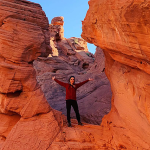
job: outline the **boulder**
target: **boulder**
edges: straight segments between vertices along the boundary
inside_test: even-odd
[[[60,16],[62,17],[55,17],[51,20],[51,24],[56,25],[62,25],[63,27],[64,23],[64,17]]]

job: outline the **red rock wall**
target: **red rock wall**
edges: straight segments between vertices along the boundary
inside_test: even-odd
[[[149,28],[150,30],[149,24],[150,20],[149,19],[149,13],[150,15],[149,8],[150,2],[148,1],[143,2],[143,0],[132,2],[132,0],[118,1],[120,0],[105,0],[101,1],[95,0],[90,0],[89,3],[90,8],[85,19],[83,23],[83,30],[82,37],[89,42],[101,47],[103,49],[109,51],[114,60],[116,60],[124,64],[128,65],[132,67],[141,69],[148,73],[149,73],[149,66],[147,63],[150,57],[149,50]]]
[[[88,41],[104,49],[106,61],[106,73],[110,81],[113,94],[112,99],[112,108],[110,113],[104,117],[101,126],[87,125],[80,127],[72,122],[73,128],[62,127],[61,117],[60,113],[52,110],[38,84],[37,84],[35,72],[33,68],[32,61],[42,54],[46,56],[49,49],[49,27],[47,18],[39,5],[23,0],[1,0],[0,3],[0,115],[1,119],[0,124],[0,150],[29,150],[34,149],[38,150],[55,149],[59,149],[63,148],[64,150],[73,149],[79,150],[84,149],[99,150],[113,149],[118,150],[123,149],[136,150],[137,149],[150,150],[150,120],[149,116],[150,112],[149,93],[150,78],[149,71],[149,47],[148,43],[149,31],[148,17],[149,13],[149,1],[138,1],[100,0],[90,0],[90,8],[83,24],[83,32],[82,36]]]
[[[105,134],[110,134],[112,138],[103,138],[110,143],[111,143],[111,147],[115,149],[127,149],[131,150],[136,149],[142,149],[146,150],[150,149],[150,141],[147,139],[150,139],[150,116],[149,118],[150,110],[150,105],[149,101],[150,97],[150,66],[149,62],[150,56],[149,40],[150,36],[149,16],[150,12],[150,2],[141,0],[136,1],[128,0],[121,1],[119,0],[90,0],[89,5],[90,7],[85,18],[83,22],[83,30],[82,37],[89,42],[94,44],[100,47],[104,50],[106,60],[106,64],[105,68],[107,76],[110,81],[113,94],[112,99],[112,107],[111,111],[108,115],[104,117],[101,125]],[[110,132],[105,132],[106,127]]]
[[[66,118],[63,120],[60,112],[51,109],[41,89],[36,80],[35,70],[33,68],[33,62],[39,55],[47,55],[49,48],[49,29],[48,20],[41,8],[40,5],[29,2],[25,0],[1,0],[0,3],[0,70],[0,150],[48,150],[61,149],[65,150],[72,149],[80,150],[87,149],[101,149],[104,142],[101,137],[101,127],[92,125],[79,126],[76,122],[72,120],[73,128],[66,127]],[[49,90],[51,90],[49,86]]]
[[[41,89],[36,80],[36,75],[32,63],[39,55],[47,55],[48,45],[50,41],[48,27],[49,29],[48,20],[39,5],[23,0],[1,0],[0,3],[0,74],[0,150],[50,150],[57,149],[59,150],[63,148],[63,150],[74,149],[78,150],[83,149],[99,149],[101,143],[99,143],[101,127],[88,125],[82,128],[75,123],[71,129],[62,123],[65,123],[65,117],[63,122],[61,113],[51,109]]]
[[[41,9],[40,5],[36,4],[23,0],[1,0],[0,3],[0,114],[1,118],[0,125],[0,148],[4,150],[32,149],[33,146],[35,150],[36,149],[41,149],[43,145],[47,148],[55,135],[57,134],[59,130],[58,123],[55,118],[51,108],[48,103],[36,80],[36,74],[32,63],[38,56],[43,55],[47,55],[49,48],[49,27],[48,20],[45,14]],[[45,130],[47,131],[43,136],[43,133]],[[55,132],[53,130],[55,127]]]

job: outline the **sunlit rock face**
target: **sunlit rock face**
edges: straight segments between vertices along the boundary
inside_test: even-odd
[[[74,57],[78,57],[76,59],[80,57],[80,61],[82,58],[83,60],[83,54],[85,58],[84,59],[87,59],[87,61],[93,62],[93,59],[90,60],[90,57],[87,57],[86,53],[88,53],[90,56],[91,54],[92,53],[88,52],[87,43],[84,39],[80,38],[73,37],[69,38],[68,39],[64,37],[64,27],[63,29],[64,21],[64,17],[60,16],[61,17],[55,17],[51,20],[51,24],[49,25],[50,41],[50,46],[52,50],[52,55],[49,56],[61,56],[63,54]],[[77,62],[76,63],[77,65]]]
[[[150,21],[149,17],[150,13],[150,2],[141,0],[135,1],[127,0],[123,1],[117,0],[89,0],[89,6],[90,6],[84,21],[83,22],[83,30],[82,37],[89,42],[94,44],[100,47],[104,50],[105,58],[106,58],[105,71],[107,76],[110,81],[113,95],[112,98],[112,108],[110,113],[104,117],[101,126],[103,127],[104,133],[106,128],[109,130],[108,134],[112,136],[111,141],[110,138],[111,147],[115,149],[142,149],[146,150],[150,149],[150,140],[146,140],[150,138],[150,101],[149,103],[150,95],[150,66],[149,62],[150,56],[149,40],[150,36],[150,27],[149,25]]]
[[[92,125],[85,124],[85,126],[79,126],[75,120],[72,120],[72,128],[66,127],[66,118],[58,111],[51,109],[39,85],[36,80],[36,74],[33,65],[33,61],[39,57],[37,56],[48,56],[50,48],[49,43],[50,39],[48,19],[46,17],[40,5],[24,0],[1,0],[0,3],[0,150],[58,150],[62,149],[65,150],[74,149],[78,150],[89,149],[102,149],[104,143],[101,137],[101,127]],[[92,54],[91,56],[90,60],[93,60]],[[48,89],[52,90],[53,86]],[[69,58],[73,60],[75,58]]]
[[[47,56],[49,52],[49,27],[48,20],[41,8],[41,6],[24,0],[1,0],[0,3],[0,117],[0,147],[4,150],[9,149],[13,150],[20,149],[33,149],[30,147],[41,147],[41,145],[36,143],[44,139],[42,131],[46,130],[50,131],[44,134],[50,137],[49,141],[44,143],[47,147],[52,138],[51,137],[56,135],[59,130],[58,123],[55,118],[53,114],[52,110],[47,101],[41,89],[36,80],[36,73],[33,67],[32,63],[38,56],[42,55]],[[54,128],[57,130],[54,132],[48,128]],[[47,123],[51,121],[51,124]]]

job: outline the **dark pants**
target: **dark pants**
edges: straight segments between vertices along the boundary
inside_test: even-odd
[[[67,119],[69,123],[70,121],[70,116],[71,106],[72,106],[76,114],[76,119],[77,117],[78,122],[80,122],[80,116],[78,108],[78,105],[76,100],[66,100],[66,104],[67,114]]]

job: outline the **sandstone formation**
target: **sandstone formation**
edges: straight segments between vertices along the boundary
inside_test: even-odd
[[[54,56],[58,56],[58,50],[56,46],[58,40],[59,41],[64,39],[64,28],[63,30],[64,20],[63,22],[64,18],[62,17],[56,17],[54,18],[53,18],[50,25],[49,24],[50,38],[50,45],[52,49],[52,55]]]
[[[50,38],[48,21],[40,5],[23,0],[1,0],[0,5],[0,93],[0,150],[84,150],[121,150],[125,149],[132,150],[149,150],[150,146],[149,137],[150,139],[149,96],[149,87],[150,83],[149,66],[149,49],[148,45],[145,41],[149,35],[149,27],[148,23],[149,5],[149,1],[133,1],[105,0],[101,1],[95,0],[90,0],[90,8],[83,24],[83,32],[82,36],[87,40],[102,48],[103,48],[106,60],[105,68],[104,65],[104,57],[100,48],[97,48],[95,56],[88,52],[85,41],[79,38],[75,38],[54,40],[58,51],[58,57],[55,56],[46,58],[38,56],[48,56],[51,49],[49,45]],[[76,76],[76,81],[79,82],[87,78],[91,77],[96,80],[78,91],[79,105],[85,105],[89,113],[94,112],[89,108],[95,107],[94,115],[99,114],[98,107],[102,104],[106,106],[106,100],[109,98],[104,95],[108,89],[108,81],[104,74],[104,69],[110,81],[113,94],[112,97],[112,108],[110,113],[104,117],[101,125],[92,125],[84,123],[84,126],[78,126],[76,120],[72,120],[72,128],[67,127],[66,122],[66,117],[59,112],[51,108],[46,99],[43,90],[53,91],[54,97],[63,97],[58,93],[63,93],[63,89],[54,82],[50,84],[45,88],[42,82],[50,82],[51,76],[56,75],[57,78],[65,82],[71,73]],[[62,25],[62,21],[57,18],[52,21],[53,25]],[[37,69],[39,85],[36,80],[36,74],[33,65],[33,61],[38,58],[34,63],[34,67]],[[86,117],[91,119],[96,116]],[[84,115],[84,111],[81,107],[82,112]],[[95,103],[92,102],[94,97]],[[104,110],[107,111],[108,107]]]
[[[149,101],[150,97],[149,90],[150,92],[150,61],[149,63],[150,55],[149,41],[150,33],[150,27],[149,25],[150,21],[149,17],[150,11],[150,2],[141,0],[136,1],[128,0],[123,1],[117,0],[89,0],[89,6],[90,6],[85,19],[83,22],[83,30],[82,37],[89,42],[94,44],[100,47],[104,50],[106,61],[105,69],[107,76],[110,81],[113,95],[112,96],[112,108],[109,114],[104,117],[101,125],[103,134],[110,135],[102,138],[108,143],[111,144],[111,148],[116,150],[120,149],[137,150],[150,150],[150,109],[150,105]]]
[[[75,53],[77,57],[82,57],[79,55],[84,55],[84,51],[85,51],[89,54],[87,46],[87,42],[81,38],[77,38],[73,37],[68,39],[64,38],[64,31],[63,27],[64,23],[64,18],[62,17],[56,17],[54,18],[53,18],[50,25],[49,24],[50,38],[50,44],[53,54],[52,52],[52,56],[58,56],[62,53],[66,55],[75,55]]]
[[[63,17],[56,17],[51,21],[50,28],[50,46],[53,47],[53,52],[52,57],[45,58],[40,56],[34,63],[34,67],[37,73],[37,79],[42,88],[43,91],[51,107],[58,110],[62,112],[66,115],[65,89],[56,83],[51,79],[53,75],[60,80],[64,82],[68,82],[69,77],[73,74],[76,78],[76,82],[80,82],[85,80],[92,77],[95,81],[89,82],[79,89],[77,93],[77,98],[82,121],[95,124],[100,124],[103,117],[106,114],[110,111],[111,90],[110,87],[109,82],[104,72],[105,64],[104,55],[101,49],[97,48],[95,56],[88,51],[87,44],[84,39],[80,38],[76,38],[74,37],[67,39],[62,36],[63,32],[58,29],[63,28]],[[75,119],[75,114],[73,110],[71,116]],[[57,31],[58,33],[59,36],[57,36]],[[57,56],[56,54],[57,51]]]
[[[40,5],[24,0],[1,0],[0,3],[0,68],[0,116],[0,149],[3,150],[65,150],[73,149],[71,150],[92,149],[100,149],[104,147],[102,138],[101,137],[101,128],[100,126],[84,124],[86,125],[82,127],[77,125],[76,121],[72,120],[73,128],[66,127],[66,117],[59,112],[51,108],[46,99],[39,85],[36,80],[36,74],[33,68],[33,61],[39,56],[48,56],[50,51],[49,42],[50,38],[49,33],[49,27],[48,20],[41,8]],[[89,61],[94,59],[90,55],[91,59],[84,58],[82,62],[90,63]],[[51,57],[46,61],[52,60],[54,63],[56,58]],[[75,57],[77,52],[72,56]],[[49,90],[53,90],[51,86]],[[64,60],[65,56],[61,58]],[[88,67],[82,68],[83,70]],[[53,63],[51,68],[53,69]],[[82,63],[81,66],[85,66]],[[52,70],[55,72],[56,69]]]
[[[49,143],[58,132],[60,128],[53,114],[52,110],[47,101],[40,87],[37,83],[36,78],[36,73],[33,67],[32,63],[38,56],[43,55],[48,55],[50,51],[49,40],[49,27],[48,20],[45,15],[40,6],[41,5],[36,4],[23,0],[1,0],[0,3],[0,82],[0,114],[1,118],[0,125],[0,145],[2,150],[11,149],[11,150],[26,149],[36,149],[36,145],[39,149],[44,146],[48,147]],[[40,141],[42,140],[45,141],[47,135],[49,142],[45,143]],[[43,131],[48,130],[43,136]],[[54,133],[52,127],[55,127],[55,132]]]

